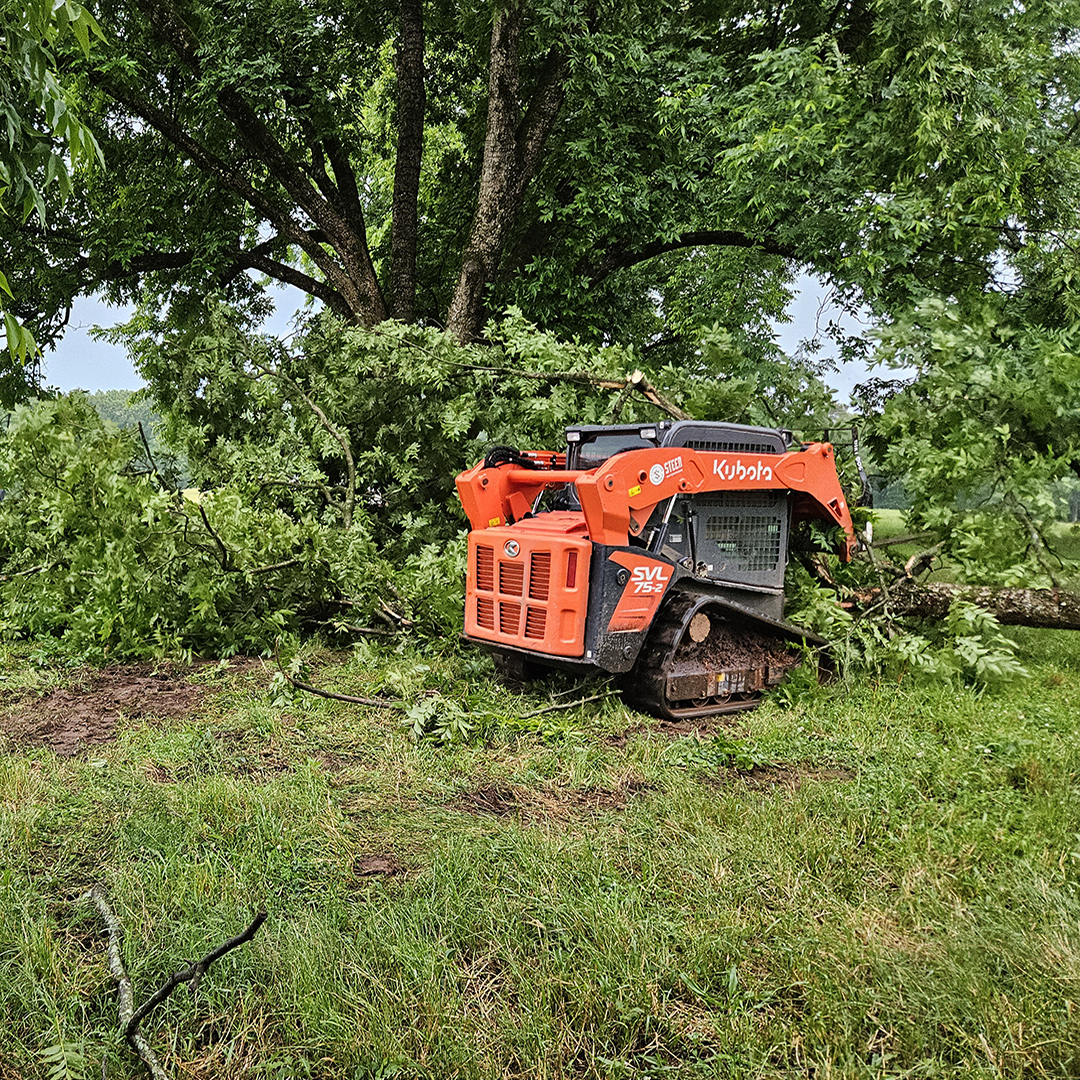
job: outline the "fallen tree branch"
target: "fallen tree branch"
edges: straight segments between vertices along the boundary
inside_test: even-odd
[[[972,603],[993,615],[1001,624],[1042,628],[1080,630],[1080,593],[1054,589],[1034,589],[950,584],[941,582],[921,583],[905,580],[893,585],[890,589],[889,602],[892,615],[940,620],[946,617],[952,604],[957,601]],[[877,589],[864,598],[870,604],[881,598]]]
[[[229,939],[186,968],[173,974],[137,1011],[134,1007],[132,984],[123,962],[120,950],[123,934],[122,928],[110,905],[104,886],[98,883],[87,894],[95,905],[108,930],[107,962],[109,970],[117,984],[120,1026],[126,1040],[148,1069],[153,1080],[170,1080],[140,1029],[141,1022],[182,983],[190,982],[192,996],[196,993],[202,977],[212,964],[230,951],[251,940],[268,916],[266,910],[260,911],[246,929],[234,937]]]
[[[527,720],[550,712],[566,710],[582,705],[609,698],[618,694],[618,690],[612,690],[605,693],[598,694],[568,702],[556,704],[519,716],[518,720]]]
[[[131,1026],[134,1013],[132,984],[123,963],[120,951],[123,931],[109,904],[104,887],[99,883],[92,888],[89,895],[106,925],[108,933],[107,957],[109,970],[117,984],[119,1004],[119,1020],[126,1039],[147,1067],[154,1080],[169,1080],[153,1050],[137,1027],[133,1030]]]
[[[277,645],[275,645],[274,658],[280,672],[284,679],[294,688],[326,699],[398,711],[405,711],[404,703],[386,699],[366,698],[323,690],[303,681],[297,679],[289,673],[281,661]]]
[[[912,543],[934,534],[928,530],[920,532],[882,539],[873,539],[874,548],[881,548],[889,546]]]
[[[654,387],[640,370],[636,370],[628,376],[627,383],[636,389],[650,402],[677,420],[688,420],[693,418],[666,398]]]
[[[255,917],[246,929],[239,934],[229,939],[186,968],[173,974],[148,1000],[133,1013],[125,1028],[125,1037],[134,1045],[133,1039],[139,1036],[139,1026],[142,1020],[155,1008],[169,997],[176,987],[186,982],[192,983],[190,990],[192,996],[196,993],[202,977],[210,965],[230,951],[251,940],[267,918],[267,912],[263,909]]]
[[[398,637],[396,631],[386,630],[330,620],[324,620],[315,625],[327,627],[340,633],[350,633],[368,636],[389,637]]]
[[[0,582],[4,582],[22,576],[30,576],[50,570],[60,565],[57,562],[52,564],[44,564],[5,574],[0,575]]]
[[[397,711],[404,711],[405,707],[402,703],[387,699],[367,698],[327,691],[291,677],[286,674],[287,681],[297,689],[327,699],[387,709]]]
[[[919,552],[909,558],[905,564],[904,569],[905,578],[914,579],[918,577],[925,571],[929,569],[935,559],[942,549],[944,543],[938,543],[930,548]]]
[[[379,597],[379,603],[383,612],[401,626],[407,628],[414,626],[414,621],[409,619],[393,609]],[[399,598],[401,594],[397,594]]]
[[[207,530],[215,542],[220,554],[220,562],[223,571],[228,572],[231,568],[231,559],[229,551],[220,537],[211,524],[202,503],[198,501],[197,506],[202,520]]]
[[[142,421],[138,421],[137,426],[151,472],[158,482],[159,486],[164,486],[162,478],[152,454]]]
[[[249,572],[252,576],[273,572],[301,564],[300,558],[291,558],[272,564],[266,565],[252,569]]]

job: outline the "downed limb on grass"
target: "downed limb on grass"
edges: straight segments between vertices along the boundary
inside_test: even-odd
[[[608,698],[616,695],[618,690],[610,691],[575,700],[548,706],[520,716],[518,720],[525,720],[556,711],[568,710],[583,705]]]
[[[283,678],[294,688],[323,698],[368,706],[400,711],[404,711],[404,706],[401,702],[385,699],[362,697],[337,693],[320,689],[291,675],[281,661],[277,646],[275,646],[274,659]]]
[[[121,956],[120,947],[123,937],[123,930],[111,908],[103,886],[97,883],[90,892],[90,897],[106,925],[108,936],[107,957],[109,970],[117,984],[119,1017],[120,1025],[129,1043],[147,1067],[154,1080],[169,1080],[152,1049],[139,1029],[131,1030],[131,1023],[134,1013],[132,985]]]
[[[120,953],[123,931],[111,907],[104,887],[99,883],[92,888],[89,895],[106,925],[108,933],[108,966],[118,988],[120,1026],[127,1041],[149,1070],[153,1080],[170,1080],[140,1029],[141,1022],[158,1005],[168,998],[176,987],[190,981],[192,995],[196,992],[202,977],[211,964],[233,949],[251,940],[267,917],[266,911],[260,911],[244,931],[226,941],[186,968],[174,974],[138,1010],[134,1009],[132,985]]]
[[[229,939],[186,968],[173,974],[146,1002],[136,1010],[126,1025],[125,1034],[130,1043],[138,1033],[140,1023],[154,1008],[168,998],[175,988],[185,982],[190,982],[192,996],[196,993],[202,977],[210,965],[230,951],[251,940],[268,916],[265,910],[258,913],[246,929],[239,934]]]

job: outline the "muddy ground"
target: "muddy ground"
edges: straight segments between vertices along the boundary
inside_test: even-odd
[[[30,691],[12,695],[0,705],[0,731],[18,745],[28,747],[47,746],[63,756],[69,756],[84,748],[111,741],[120,722],[153,718],[164,719],[186,716],[199,706],[207,693],[207,688],[187,681],[184,668],[147,665],[120,665],[94,671],[86,670],[72,680],[74,685],[41,693]]]

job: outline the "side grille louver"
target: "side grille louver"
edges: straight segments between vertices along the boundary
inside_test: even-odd
[[[531,554],[530,563],[529,586],[529,598],[535,600],[548,600],[550,592],[552,555],[550,551],[538,551]]]
[[[527,639],[542,640],[545,636],[547,612],[542,608],[527,607],[524,635]]]
[[[476,586],[478,590],[489,592],[494,591],[494,548],[479,545],[476,550]]]
[[[505,635],[515,636],[520,632],[521,612],[522,607],[521,603],[499,602],[499,632]]]
[[[520,563],[499,562],[499,592],[506,595],[522,596],[524,587],[524,565]]]

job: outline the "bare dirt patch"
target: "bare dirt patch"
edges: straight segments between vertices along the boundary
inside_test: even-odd
[[[394,854],[370,854],[358,858],[354,864],[353,871],[354,877],[359,878],[393,875],[399,875],[405,873],[405,867]]]
[[[24,695],[16,705],[0,715],[0,729],[19,745],[50,747],[62,756],[69,756],[82,748],[111,741],[121,716],[126,721],[154,717],[161,719],[186,716],[198,707],[206,693],[205,689],[187,682],[179,671],[150,665],[119,665],[95,671],[86,671],[77,677],[75,686],[54,689],[42,696]]]
[[[659,718],[632,726],[620,734],[607,736],[608,745],[618,748],[625,748],[633,735],[654,733],[666,736],[674,739],[695,736],[702,739],[721,732],[728,735],[738,734],[740,713],[730,713],[689,720],[673,721]]]
[[[516,816],[525,821],[540,820],[625,809],[637,794],[651,789],[651,785],[638,779],[630,778],[613,788],[594,786],[573,789],[565,788],[532,788],[501,782],[487,784],[463,795],[452,805],[473,815]]]
[[[806,764],[789,765],[760,765],[748,770],[729,768],[716,773],[702,774],[703,781],[714,786],[727,787],[740,784],[752,790],[774,790],[778,788],[795,791],[808,782],[848,782],[854,778],[854,773],[847,768],[819,767]]]
[[[357,857],[353,863],[347,886],[350,893],[358,893],[379,881],[402,878],[408,876],[410,868],[393,852],[384,851],[367,854]]]

